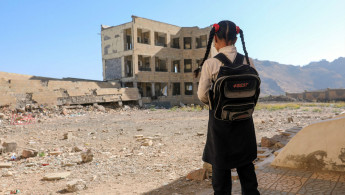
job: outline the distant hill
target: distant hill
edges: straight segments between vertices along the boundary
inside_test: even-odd
[[[313,62],[303,67],[299,66],[287,65],[276,63],[278,62],[266,61],[254,60],[255,65],[260,75],[262,82],[261,89],[262,95],[278,95],[283,94],[286,92],[302,92],[305,90],[314,90],[330,88],[345,88],[345,57],[341,57],[331,62],[324,60],[317,62]]]

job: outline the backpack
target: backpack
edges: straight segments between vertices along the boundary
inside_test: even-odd
[[[260,87],[261,81],[259,77],[258,72],[254,68],[250,66],[248,61],[248,65],[243,65],[244,56],[238,53],[233,63],[224,55],[224,54],[220,53],[215,56],[215,58],[222,62],[225,66],[221,66],[217,78],[215,82],[214,80],[209,92],[209,104],[210,110],[214,110],[214,117],[219,120],[228,121],[236,121],[245,120],[251,118],[255,107],[257,103],[260,92]]]

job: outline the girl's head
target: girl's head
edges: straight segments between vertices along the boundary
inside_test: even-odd
[[[249,63],[248,53],[247,53],[246,49],[242,30],[232,22],[227,20],[225,20],[218,23],[219,24],[214,24],[211,30],[209,35],[209,39],[205,55],[203,60],[199,67],[195,70],[194,69],[194,73],[195,77],[197,77],[200,71],[201,67],[202,66],[209,55],[211,46],[212,45],[212,41],[215,40],[215,47],[218,52],[220,48],[230,45],[234,45],[236,43],[237,39],[237,34],[240,34],[241,39],[243,48],[247,62]]]

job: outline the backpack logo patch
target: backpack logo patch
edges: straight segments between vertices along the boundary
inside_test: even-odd
[[[233,87],[234,88],[241,88],[248,87],[246,86],[250,83],[236,83],[238,84],[234,84]]]

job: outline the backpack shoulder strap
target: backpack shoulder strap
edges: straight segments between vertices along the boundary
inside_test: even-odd
[[[215,56],[213,57],[217,59],[220,61],[226,66],[227,65],[231,65],[232,63],[223,53],[219,53]]]
[[[244,56],[242,54],[238,53],[237,54],[235,58],[234,63],[236,65],[242,65],[244,61]]]

